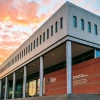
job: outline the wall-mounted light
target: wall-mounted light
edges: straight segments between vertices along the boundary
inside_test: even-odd
[[[36,65],[34,64],[33,64],[34,66]]]
[[[54,56],[54,54],[51,55]]]

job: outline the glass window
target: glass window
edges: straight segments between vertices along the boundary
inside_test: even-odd
[[[15,64],[17,60],[15,56]]]
[[[34,41],[34,50],[35,48],[35,39]]]
[[[81,30],[84,30],[84,21],[85,20],[81,19]]]
[[[20,60],[21,58],[21,51],[20,53]]]
[[[23,50],[22,52],[22,59],[23,57]]]
[[[42,36],[40,34],[40,45],[42,42]]]
[[[62,30],[63,26],[63,17],[61,17],[60,20],[60,27]]]
[[[86,61],[94,58],[94,50],[90,50],[90,51],[83,53],[77,56],[72,58],[72,63],[73,65]]]
[[[28,47],[28,54],[30,51],[30,44]]]
[[[73,16],[73,26],[76,27],[77,27],[77,17],[75,16]]]
[[[47,39],[49,39],[49,29],[47,29]]]
[[[38,37],[37,39],[37,48],[38,46]]]
[[[43,34],[43,43],[45,40],[45,31]]]
[[[33,46],[31,42],[31,50],[31,52],[33,47],[32,46]]]
[[[94,34],[97,35],[97,25],[94,25]]]
[[[58,22],[56,22],[55,25],[55,32],[58,32]]]
[[[91,24],[92,23],[88,22],[88,32],[92,33],[91,32]]]
[[[51,27],[51,36],[53,36],[53,24]]]
[[[18,61],[19,59],[19,53],[18,55]]]
[[[24,50],[24,57],[25,55],[25,48]]]
[[[27,46],[26,48],[26,56],[27,54]]]
[[[100,50],[95,50],[96,52],[96,58],[100,57]]]

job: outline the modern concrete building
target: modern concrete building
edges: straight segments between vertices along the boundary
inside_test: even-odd
[[[99,52],[100,46],[100,17],[86,10],[68,2],[67,2],[54,14],[27,40],[8,58],[4,62],[0,67],[0,98],[4,100],[9,99],[19,98],[23,98],[37,96],[62,94],[83,93],[98,93],[97,90],[99,91],[100,82],[99,81],[97,82],[99,76],[100,69],[99,67],[100,59],[98,58],[100,55],[100,50]],[[98,76],[98,77],[95,78],[95,76]],[[90,90],[92,89],[93,91]]]

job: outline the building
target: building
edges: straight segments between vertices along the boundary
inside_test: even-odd
[[[63,6],[44,23],[38,30],[34,32],[34,34],[19,47],[0,67],[0,98],[6,100],[6,99],[21,98],[37,96],[62,94],[81,93],[99,93],[99,89],[100,84],[99,80],[100,74],[100,67],[99,69],[100,63],[100,58],[98,58],[100,55],[100,50],[99,52],[100,44],[100,17],[88,11],[68,2],[66,2]]]

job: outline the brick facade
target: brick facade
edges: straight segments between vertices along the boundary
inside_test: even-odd
[[[100,58],[96,58],[98,59],[94,59],[78,64],[73,66],[73,93],[76,94],[96,94],[100,93]],[[67,90],[66,87],[66,70],[64,67],[64,69],[54,72],[51,73],[46,75],[45,78],[46,81],[45,82],[46,86],[45,84],[45,95],[52,95],[63,94],[67,93],[66,90]]]

